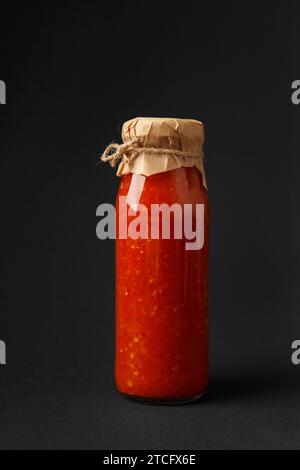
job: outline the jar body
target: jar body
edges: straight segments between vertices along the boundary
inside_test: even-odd
[[[122,177],[117,197],[116,211],[117,229],[116,252],[116,360],[115,375],[117,387],[121,393],[145,401],[168,403],[193,400],[205,392],[208,382],[208,195],[202,181],[202,176],[195,167],[174,169],[147,177],[129,174]],[[152,204],[165,204],[171,207],[175,204],[182,208],[182,215],[187,205],[191,208],[191,218],[195,229],[196,205],[203,208],[204,219],[201,221],[204,238],[203,246],[199,249],[187,249],[187,241],[184,229],[182,239],[175,234],[175,217],[170,219],[170,238],[163,238],[162,233],[162,222],[159,237],[153,238],[151,231]],[[139,212],[136,204],[143,205],[148,215],[148,235],[141,238],[119,235],[120,226],[129,226]]]

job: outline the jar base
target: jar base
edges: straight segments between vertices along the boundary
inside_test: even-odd
[[[193,403],[205,397],[206,395],[206,391],[202,393],[194,396],[182,397],[172,397],[168,398],[168,397],[164,398],[156,397],[144,397],[133,395],[127,394],[120,391],[121,395],[128,399],[137,403],[151,405],[177,405]]]

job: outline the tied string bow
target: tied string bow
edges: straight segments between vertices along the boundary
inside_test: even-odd
[[[113,167],[115,167],[121,159],[125,163],[130,162],[136,158],[140,154],[145,152],[153,154],[162,155],[167,155],[175,157],[186,158],[203,158],[203,155],[201,151],[195,153],[173,149],[167,148],[145,147],[143,146],[143,142],[139,139],[135,138],[128,142],[122,144],[112,143],[109,145],[107,147],[100,158],[101,162],[108,162]]]
[[[112,143],[109,145],[107,147],[100,158],[104,162],[109,162],[112,167],[115,167],[119,161],[123,159],[123,160],[128,161],[133,160],[139,153],[142,147],[137,147],[138,142],[139,144],[139,139],[134,139],[130,141],[122,144]]]

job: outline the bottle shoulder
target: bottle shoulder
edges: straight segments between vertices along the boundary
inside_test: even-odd
[[[120,183],[117,197],[121,196],[125,196],[130,199],[138,199],[140,203],[164,203],[171,204],[176,202],[181,204],[188,203],[204,203],[208,201],[208,196],[207,191],[203,184],[201,173],[194,167],[184,167],[173,170],[171,170],[146,177],[142,175],[130,174],[123,176]]]

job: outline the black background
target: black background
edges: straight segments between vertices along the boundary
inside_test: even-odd
[[[1,5],[0,56],[0,78],[7,84],[7,105],[0,107],[1,248],[2,260],[0,337],[7,343],[7,366],[0,366],[0,449],[247,449],[300,448],[300,368],[291,365],[291,342],[300,338],[299,250],[299,108],[291,103],[291,82],[299,78],[299,9],[296,2],[130,2],[68,2]],[[193,405],[176,407],[148,407],[124,401],[115,390],[113,376],[114,348],[114,242],[96,239],[96,207],[103,202],[114,202],[118,179],[108,165],[95,166],[99,154],[111,140],[120,141],[121,122],[140,115],[200,118],[206,125],[206,154],[211,213],[210,263],[210,349],[211,389],[207,400]]]

